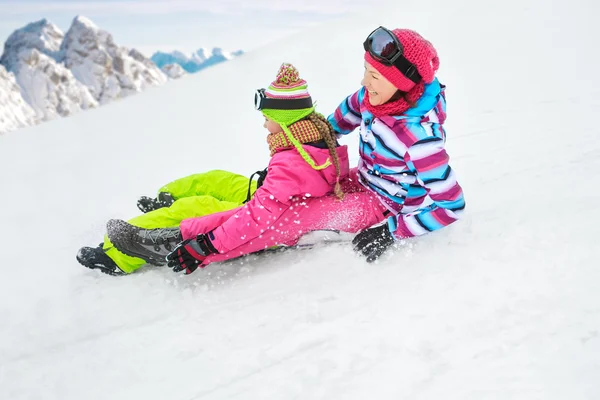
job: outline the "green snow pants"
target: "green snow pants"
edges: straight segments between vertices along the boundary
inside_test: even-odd
[[[147,229],[176,227],[185,219],[198,217],[232,209],[241,206],[247,197],[249,184],[251,185],[251,194],[256,190],[257,181],[250,182],[247,177],[222,170],[214,170],[208,172],[189,176],[174,181],[160,188],[158,192],[169,192],[176,201],[169,207],[161,208],[138,216],[128,221],[132,225]],[[127,273],[131,273],[138,269],[145,264],[144,260],[126,255],[117,250],[105,234],[103,248],[105,252],[118,266],[122,270]]]

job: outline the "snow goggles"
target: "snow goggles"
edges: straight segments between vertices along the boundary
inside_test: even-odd
[[[255,109],[258,110],[268,109],[289,110],[293,110],[304,109],[313,107],[313,103],[311,97],[299,99],[281,99],[267,98],[265,93],[266,89],[262,88],[256,90],[254,100]]]
[[[422,78],[417,69],[413,64],[404,57],[404,49],[401,43],[395,35],[389,30],[381,26],[369,34],[363,45],[365,50],[376,60],[384,65],[396,67],[405,77],[418,84]]]

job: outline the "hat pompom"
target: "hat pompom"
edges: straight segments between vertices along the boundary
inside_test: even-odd
[[[291,85],[298,82],[300,78],[298,70],[291,64],[287,63],[283,63],[278,71],[277,76],[275,82],[279,84]]]

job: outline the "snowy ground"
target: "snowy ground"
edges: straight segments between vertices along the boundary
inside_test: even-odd
[[[93,111],[0,136],[0,240],[3,256],[0,267],[0,399],[429,399],[600,399],[600,270],[598,261],[600,138],[594,119],[600,112],[600,84],[596,78],[600,62],[597,50],[599,3],[585,0],[566,2],[534,0],[496,2],[432,0],[423,11],[423,2],[390,2],[390,7],[301,34],[218,67]],[[161,268],[117,279],[81,268],[74,259],[78,247],[99,243],[106,219],[132,217],[138,195],[150,194],[170,179],[215,167],[248,174],[262,167],[269,159],[260,117],[252,108],[253,89],[268,84],[282,61],[295,62],[325,114],[359,85],[362,69],[362,39],[378,25],[414,27],[438,46],[443,65],[439,76],[448,86],[448,148],[467,199],[468,215],[451,228],[418,240],[371,266],[355,256],[347,246],[334,245],[322,251],[291,252],[209,268],[186,277]],[[355,147],[356,135],[347,140]]]

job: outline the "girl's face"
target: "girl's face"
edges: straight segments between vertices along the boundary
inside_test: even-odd
[[[365,62],[364,66],[365,68],[364,75],[361,84],[369,91],[369,101],[371,105],[375,106],[384,104],[390,100],[393,95],[397,92],[397,88],[391,83],[373,67],[369,63]]]
[[[283,131],[283,130],[280,125],[273,121],[265,117],[265,121],[263,127],[267,129],[270,133],[278,133]]]

